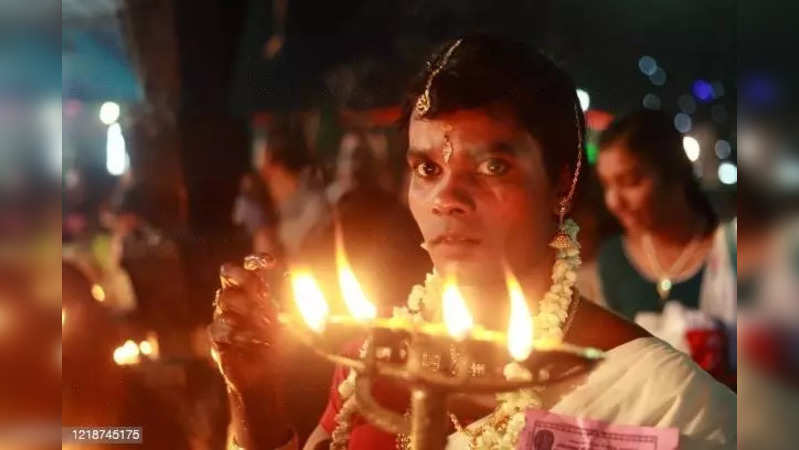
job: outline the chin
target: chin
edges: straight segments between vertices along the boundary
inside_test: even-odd
[[[470,285],[491,284],[504,282],[504,275],[501,264],[497,261],[496,263],[488,262],[486,259],[477,258],[473,259],[452,260],[448,259],[436,264],[436,268],[439,273],[444,276],[454,276],[459,285]]]
[[[623,217],[618,220],[626,232],[629,233],[640,228],[640,223],[635,218],[629,217]]]

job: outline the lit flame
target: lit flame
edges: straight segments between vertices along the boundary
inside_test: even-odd
[[[507,287],[510,298],[511,309],[507,340],[508,349],[510,354],[516,361],[525,361],[533,350],[533,340],[534,328],[532,318],[522,290],[518,281],[509,270],[506,270],[506,279]]]
[[[140,353],[139,346],[132,340],[127,340],[123,345],[116,348],[113,353],[113,360],[118,365],[131,365],[139,363],[139,357]]]
[[[159,359],[159,344],[156,333],[150,331],[147,335],[147,339],[140,342],[138,345],[140,353],[146,356],[151,359]]]
[[[139,344],[139,348],[141,353],[146,356],[147,356],[151,355],[153,350],[151,345],[149,342],[145,341],[141,341]]]
[[[296,271],[291,274],[291,279],[295,302],[303,318],[309,327],[317,333],[321,333],[324,329],[329,310],[321,290],[311,274],[307,271]]]
[[[337,224],[335,232],[336,250],[336,259],[339,283],[342,295],[348,309],[351,315],[358,320],[367,321],[375,318],[377,314],[376,306],[367,299],[361,287],[350,266],[344,247],[340,228]]]
[[[106,295],[104,289],[98,284],[93,284],[91,288],[91,294],[96,301],[100,302],[104,302],[106,298]]]
[[[443,305],[443,314],[444,320],[448,333],[457,340],[463,340],[473,327],[473,319],[454,281],[450,278],[446,283],[444,288],[442,297]]]

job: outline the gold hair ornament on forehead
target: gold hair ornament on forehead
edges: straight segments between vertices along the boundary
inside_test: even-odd
[[[430,90],[433,80],[441,70],[445,67],[454,51],[461,43],[463,39],[458,39],[446,52],[438,64],[432,70],[427,80],[424,92],[418,97],[415,107],[417,113],[419,117],[424,116],[429,110],[431,106]]]

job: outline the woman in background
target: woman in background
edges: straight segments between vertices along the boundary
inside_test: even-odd
[[[593,288],[587,287],[593,297],[627,318],[634,320],[642,313],[661,313],[669,300],[676,301],[688,310],[701,310],[710,320],[721,321],[734,339],[736,305],[734,265],[735,257],[735,236],[732,226],[722,225],[694,175],[693,167],[682,149],[682,138],[665,114],[655,111],[641,111],[616,120],[601,136],[597,170],[604,192],[605,203],[622,227],[624,233],[609,238],[600,246]]]

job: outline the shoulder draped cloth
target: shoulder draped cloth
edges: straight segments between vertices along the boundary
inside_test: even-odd
[[[609,351],[606,359],[591,372],[583,384],[564,396],[551,410],[555,413],[601,421],[614,424],[659,427],[677,427],[680,431],[680,450],[718,449],[733,450],[737,447],[736,428],[737,412],[735,394],[725,386],[719,383],[692,361],[689,357],[656,338],[647,337],[633,340]],[[468,438],[461,433],[455,433],[449,437],[447,450],[469,450]],[[469,429],[479,427],[486,417],[472,424]]]

